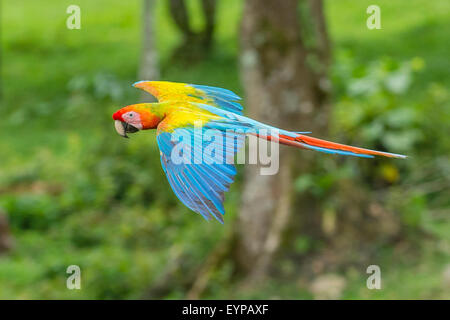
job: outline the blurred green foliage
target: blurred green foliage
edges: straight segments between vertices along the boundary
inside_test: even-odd
[[[131,298],[154,297],[151,288],[157,285],[176,261],[182,261],[169,290],[157,297],[184,298],[189,279],[208,255],[232,229],[239,201],[239,180],[226,197],[226,226],[206,222],[188,210],[175,198],[162,172],[153,132],[137,134],[127,141],[116,136],[110,116],[117,108],[138,101],[138,92],[130,86],[136,79],[139,58],[140,24],[140,1],[77,1],[82,10],[82,30],[69,30],[65,28],[66,10],[71,1],[6,1],[2,3],[3,90],[0,150],[0,207],[7,213],[15,243],[13,250],[0,256],[0,298]],[[334,91],[330,135],[337,141],[408,154],[409,161],[376,160],[371,163],[352,159],[321,159],[330,170],[299,176],[295,183],[296,192],[310,192],[321,201],[328,220],[335,219],[337,181],[357,179],[375,193],[385,192],[386,205],[400,216],[416,255],[398,255],[399,248],[381,247],[378,258],[383,269],[383,291],[367,291],[365,271],[350,268],[343,273],[348,282],[342,298],[449,298],[449,290],[442,278],[444,269],[450,267],[449,168],[449,62],[448,55],[450,6],[447,2],[418,0],[407,2],[378,1],[382,9],[382,30],[367,30],[365,9],[372,2],[344,0],[326,2],[328,24],[334,45],[332,76]],[[227,87],[242,95],[238,66],[238,31],[242,3],[237,0],[219,1],[215,50],[208,59],[189,66],[169,60],[171,51],[181,39],[171,21],[164,1],[159,1],[157,9],[157,41],[163,79]],[[314,297],[292,260],[280,260],[281,277],[271,279],[257,291],[238,289],[230,282],[232,263],[228,260],[214,272],[206,293],[206,298],[309,298]],[[82,290],[68,290],[65,285],[67,265],[78,264],[82,271]],[[311,236],[299,235],[292,246],[295,252],[302,255],[319,246]],[[197,1],[189,1],[190,10],[199,10]],[[193,24],[198,26],[203,22],[198,18]]]

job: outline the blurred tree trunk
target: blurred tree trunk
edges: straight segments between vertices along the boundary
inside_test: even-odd
[[[323,1],[321,0],[308,0],[309,9],[311,21],[313,25],[313,36],[315,40],[315,50],[316,50],[321,62],[327,67],[329,63],[331,54],[330,51],[330,43],[326,25],[325,15],[324,17]]]
[[[304,14],[307,18],[303,19],[303,25],[307,23],[312,25],[312,30],[310,30],[307,36],[313,39],[312,42],[308,49],[309,55],[316,63],[313,64],[313,75],[316,79],[313,82],[320,104],[326,105],[325,109],[328,109],[329,98],[329,94],[331,90],[331,84],[328,75],[328,71],[331,60],[331,48],[329,36],[327,30],[326,20],[324,15],[323,0],[309,0],[306,2],[303,1]]]
[[[6,213],[0,211],[0,254],[4,253],[12,249],[14,244],[14,242],[10,232],[9,225]]]
[[[3,12],[2,11],[2,3],[0,0],[0,103],[2,102],[3,94],[3,80],[2,82],[3,77],[2,60],[3,45],[2,38],[2,32],[1,21]]]
[[[141,60],[139,68],[139,80],[158,80],[160,76],[158,65],[158,56],[155,43],[154,19],[155,15],[155,0],[143,0],[142,15],[142,29]],[[141,96],[141,100],[148,100],[151,96],[142,91]]]
[[[170,8],[170,12],[174,21],[178,28],[182,33],[184,38],[189,38],[193,35],[193,31],[191,29],[189,21],[189,17],[186,5],[184,0],[170,0],[169,2]]]
[[[313,131],[316,135],[325,129],[327,121],[326,99],[328,87],[319,84],[319,73],[307,63],[309,51],[304,42],[302,31],[303,22],[299,13],[299,0],[246,0],[241,31],[241,67],[246,96],[246,106],[248,115],[258,120],[284,129]],[[257,166],[246,166],[245,179],[243,187],[242,202],[238,221],[235,251],[238,270],[251,281],[259,279],[265,275],[278,248],[290,219],[294,207],[293,190],[293,178],[302,172],[306,172],[312,163],[313,152],[302,152],[297,149],[281,146],[279,174],[267,176],[261,175]],[[325,71],[329,54],[328,39],[324,25],[317,28],[322,32],[321,48],[326,54],[318,58]],[[312,2],[320,2],[320,6],[315,7],[316,13],[310,17],[318,20],[317,24],[321,26],[324,22],[320,0]],[[306,205],[303,210],[308,210]]]
[[[201,58],[206,54],[208,54],[212,46],[214,29],[215,29],[216,5],[216,0],[201,0],[202,10],[205,22],[204,27],[200,32],[195,32],[191,27],[189,12],[188,11],[185,0],[169,0],[169,6],[171,15],[176,25],[182,34],[183,38],[181,45],[175,49],[173,56],[174,59],[181,59],[192,62],[194,60]]]
[[[215,26],[216,6],[216,0],[202,0],[202,6],[203,12],[205,19],[205,26],[203,32],[203,44],[205,48],[211,48]]]

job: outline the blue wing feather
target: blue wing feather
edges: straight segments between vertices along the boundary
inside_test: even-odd
[[[241,100],[241,98],[233,92],[230,90],[218,87],[209,86],[203,85],[198,85],[192,84],[190,85],[196,88],[215,95],[225,97],[223,98],[234,100]]]
[[[214,103],[220,108],[225,110],[231,112],[238,114],[242,114],[242,110],[243,108],[241,104],[237,102],[242,99],[231,91],[226,89],[215,87],[191,84],[191,86],[198,90],[202,91],[205,95],[213,99]]]
[[[176,129],[172,132],[159,132],[157,138],[158,143],[161,153],[161,162],[169,182],[175,194],[187,207],[201,215],[208,220],[213,217],[223,224],[223,215],[225,211],[223,206],[224,194],[229,188],[236,174],[236,169],[233,164],[227,162],[227,157],[235,154],[245,141],[243,136],[229,131],[216,131],[222,135],[223,139],[221,145],[215,138],[211,141],[205,141],[203,140],[205,130],[217,128],[215,124],[212,122],[204,126],[201,131],[202,147],[199,152],[194,145],[194,140],[199,133],[198,131],[188,127]],[[185,151],[191,156],[189,163],[175,163],[172,158],[172,153],[173,149],[177,143],[191,144],[185,147]],[[218,154],[213,157],[205,152],[205,148],[211,144],[215,147],[223,147],[223,152]],[[190,137],[190,141],[173,141],[173,134],[185,137]]]

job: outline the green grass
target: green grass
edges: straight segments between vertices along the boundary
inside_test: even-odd
[[[0,120],[0,127],[3,133],[0,143],[0,204],[8,213],[16,245],[11,254],[0,256],[0,298],[142,298],[152,284],[157,283],[173,257],[181,251],[184,266],[166,298],[183,298],[187,289],[182,284],[185,269],[194,271],[232,227],[239,201],[239,184],[234,185],[226,201],[227,223],[224,227],[205,222],[182,206],[175,198],[161,170],[153,134],[138,134],[128,141],[119,138],[114,131],[110,116],[115,109],[138,100],[138,91],[129,85],[136,81],[140,47],[140,1],[78,1],[82,14],[82,30],[69,30],[65,27],[66,9],[72,1],[18,1],[2,0],[3,115]],[[326,15],[335,52],[350,51],[355,62],[360,64],[386,57],[402,62],[417,57],[423,58],[426,67],[414,83],[409,95],[400,98],[402,104],[408,104],[424,96],[432,83],[440,84],[443,98],[450,83],[448,49],[450,34],[446,29],[450,16],[450,4],[444,1],[377,1],[381,8],[382,30],[367,30],[365,10],[371,1],[327,1]],[[210,58],[195,64],[187,65],[170,61],[170,53],[181,39],[170,19],[165,2],[159,0],[157,10],[157,45],[160,56],[163,79],[221,86],[243,94],[239,80],[238,47],[237,37],[242,6],[241,0],[220,1],[215,50]],[[442,273],[448,265],[448,248],[437,239],[424,241],[415,256],[401,259],[392,248],[383,248],[376,263],[383,267],[383,290],[372,292],[365,287],[365,269],[350,269],[342,273],[348,282],[342,298],[448,298],[449,294],[442,282]],[[240,291],[228,282],[231,267],[229,261],[216,271],[207,298],[312,298],[311,293],[298,273],[292,278],[270,279],[261,291]],[[70,291],[65,288],[65,268],[72,263],[82,267],[82,291]],[[190,1],[190,10],[198,12],[198,4]],[[194,23],[197,28],[203,22],[197,13]],[[448,233],[448,224],[443,224],[441,234]],[[333,100],[340,104],[342,97],[335,96]]]

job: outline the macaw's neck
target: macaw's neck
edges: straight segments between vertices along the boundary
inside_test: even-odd
[[[135,105],[135,110],[140,114],[141,118],[141,122],[144,130],[151,129],[155,129],[161,121],[165,118],[167,111],[167,103],[144,103]]]

